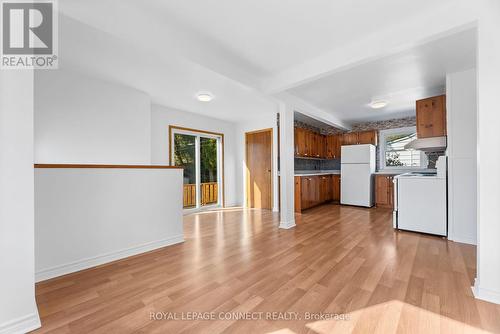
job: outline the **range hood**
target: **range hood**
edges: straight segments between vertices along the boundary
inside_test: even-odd
[[[446,135],[441,137],[435,137],[418,139],[414,140],[406,145],[405,144],[405,149],[413,149],[422,151],[427,152],[432,152],[445,151],[447,147],[447,139]]]

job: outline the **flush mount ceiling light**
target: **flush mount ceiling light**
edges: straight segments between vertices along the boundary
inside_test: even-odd
[[[370,103],[370,107],[374,109],[380,109],[385,107],[389,104],[388,103],[387,101],[380,100],[376,100],[378,101],[373,101]]]
[[[215,97],[209,92],[201,92],[197,93],[196,97],[199,101],[204,102],[210,102]]]

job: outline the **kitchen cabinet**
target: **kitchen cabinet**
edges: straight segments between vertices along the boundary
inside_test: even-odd
[[[416,112],[417,134],[417,138],[425,138],[442,136],[446,136],[446,96],[444,95],[437,96],[416,101]]]
[[[328,202],[332,200],[332,194],[333,186],[332,179],[331,175],[324,175],[322,176],[318,176],[319,182],[319,203],[321,203]]]
[[[304,156],[306,152],[306,142],[305,135],[306,137],[306,132],[304,129],[300,128],[295,128],[294,135],[295,156]]]
[[[371,144],[377,146],[378,142],[377,144],[378,139],[377,132],[376,130],[368,130],[370,131],[366,131],[358,132],[358,144]]]
[[[356,132],[351,132],[343,134],[342,143],[342,145],[354,145],[358,144],[358,133]]]
[[[326,158],[331,159],[340,159],[341,155],[341,151],[342,139],[343,135],[342,134],[338,134],[336,135],[332,135],[326,136],[325,142],[326,144],[326,152],[325,154]]]
[[[307,157],[311,157],[313,152],[313,147],[312,149],[313,143],[312,132],[305,130],[305,152],[304,156]]]
[[[369,130],[367,131],[353,132],[345,133],[343,136],[342,145],[348,145],[367,144],[371,144],[376,146],[378,143],[378,138],[377,131],[375,130]]]
[[[340,175],[314,175],[310,176],[295,176],[295,192],[294,196],[295,204],[295,211],[300,212],[309,208],[334,200],[335,196],[340,200]]]
[[[340,195],[341,183],[341,179],[340,175],[332,175],[332,201],[336,202],[340,202]]]
[[[326,137],[322,135],[303,128],[295,128],[294,139],[295,139],[294,150],[295,156],[299,157],[318,158],[326,158],[327,153],[326,142]]]
[[[295,212],[301,212],[302,210],[302,201],[301,197],[302,191],[302,178],[299,176],[295,176],[294,179],[295,183],[294,196],[294,200]]]
[[[395,175],[375,175],[375,195],[376,207],[394,208],[394,187],[393,180]]]

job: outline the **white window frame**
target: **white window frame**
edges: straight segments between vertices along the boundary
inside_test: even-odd
[[[383,130],[379,130],[379,161],[381,170],[417,170],[426,169],[428,164],[427,157],[425,153],[421,151],[420,154],[421,167],[397,166],[386,166],[386,138],[392,135],[410,132],[416,132],[416,126],[411,126],[409,127],[405,127]]]
[[[200,132],[173,128],[171,132],[171,139],[172,145],[170,154],[172,163],[175,159],[175,134],[180,134],[189,135],[195,137],[195,153],[196,175],[196,206],[193,208],[184,208],[183,211],[187,213],[199,211],[207,209],[220,208],[222,207],[223,199],[223,190],[222,157],[222,136]],[[217,164],[218,192],[218,203],[202,206],[201,203],[201,194],[200,192],[201,178],[199,166],[200,166],[200,137],[216,139],[217,141]]]

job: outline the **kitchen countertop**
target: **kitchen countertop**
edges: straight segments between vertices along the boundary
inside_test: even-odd
[[[418,171],[419,172],[436,172],[436,169],[410,169],[408,170],[380,170],[376,172],[375,171],[375,175],[398,175],[406,173]]]
[[[325,175],[340,174],[340,170],[315,170],[317,171],[311,170],[310,171],[304,170],[303,171],[297,170],[299,171],[295,171],[295,176],[308,176]]]
[[[337,175],[341,173],[340,170],[299,170],[295,171],[295,176],[305,176],[326,175],[330,175],[335,174]],[[434,169],[421,169],[417,170],[413,169],[414,170],[380,170],[374,173],[376,175],[398,175],[406,173],[415,171],[428,172],[436,172],[436,170]]]

